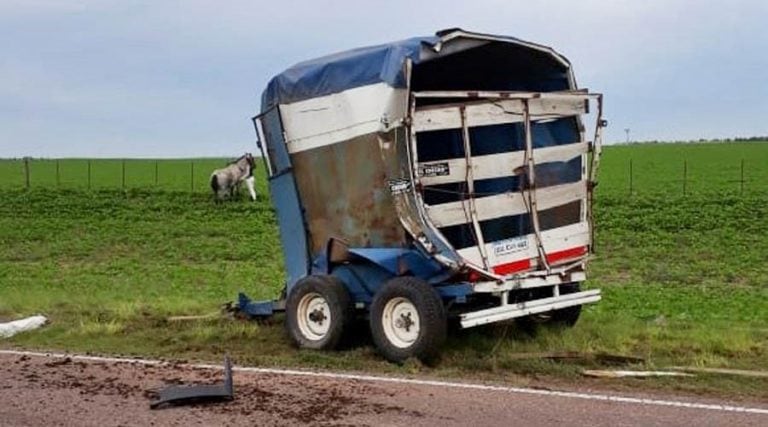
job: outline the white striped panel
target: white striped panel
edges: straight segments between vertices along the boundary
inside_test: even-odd
[[[525,151],[516,151],[472,157],[472,174],[475,181],[515,175],[515,169],[525,165]],[[467,170],[465,157],[435,161],[418,163],[418,172],[436,165],[448,165],[448,175],[428,176],[420,176],[421,183],[426,186],[460,182],[466,180]],[[578,142],[576,143],[534,149],[534,159],[535,163],[563,162],[568,161],[587,152],[588,148],[588,142]]]
[[[391,125],[404,118],[407,100],[407,90],[394,88],[384,83],[379,83],[350,89],[342,92],[288,104],[280,105],[281,114],[289,152],[294,153],[333,144],[366,134],[387,130],[382,121],[385,116]]]
[[[523,193],[517,192],[509,192],[475,199],[478,221],[482,221],[509,216],[524,214],[528,212]],[[536,199],[539,212],[548,209],[586,198],[586,181],[577,182],[536,189]],[[458,201],[435,205],[426,206],[427,215],[434,225],[439,228],[472,222],[469,213],[469,201]]]
[[[482,126],[523,122],[523,101],[514,99],[460,104],[466,107],[466,123],[468,127]],[[584,97],[568,97],[564,98],[536,98],[528,100],[530,113],[532,121],[585,114],[587,109]],[[459,104],[450,106],[423,107],[416,110],[413,119],[413,129],[417,132],[462,128],[462,122]]]

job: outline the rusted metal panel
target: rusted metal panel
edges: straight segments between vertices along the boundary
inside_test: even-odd
[[[393,202],[388,180],[388,173],[380,152],[379,135],[372,133],[338,143],[292,154],[293,171],[302,203],[311,242],[311,254],[316,255],[322,252],[330,238],[339,238],[345,241],[352,247],[406,247],[405,235]]]

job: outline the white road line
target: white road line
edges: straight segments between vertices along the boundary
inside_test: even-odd
[[[451,388],[491,391],[546,396],[646,405],[745,413],[768,415],[768,408],[760,408],[655,399],[612,395],[536,389],[432,380],[403,378],[315,371],[268,368],[246,367],[233,367],[233,371],[282,375],[318,377],[322,378],[355,380],[373,382],[420,385]],[[58,353],[51,353],[10,350],[0,350],[0,354],[36,357],[70,358],[74,360],[97,362],[122,363],[129,363],[145,365],[169,365],[170,362],[159,360],[112,357],[106,357]],[[207,364],[183,364],[182,366],[198,369],[221,370],[223,366]]]

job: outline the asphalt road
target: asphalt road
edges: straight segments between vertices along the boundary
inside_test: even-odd
[[[168,384],[221,383],[222,370],[175,364],[155,364],[151,362],[117,362],[105,359],[11,354],[0,350],[0,426],[76,425],[80,426],[189,425],[429,425],[505,425],[548,426],[555,425],[604,426],[768,426],[768,403],[757,402],[749,405],[709,400],[697,401],[671,396],[632,396],[590,391],[556,391],[416,380],[415,381],[361,376],[341,376],[331,373],[316,375],[265,370],[236,370],[234,375],[236,400],[231,402],[149,410],[149,403],[155,390]]]

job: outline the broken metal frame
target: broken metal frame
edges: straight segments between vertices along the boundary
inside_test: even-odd
[[[422,188],[424,184],[418,170],[418,156],[416,144],[418,128],[425,126],[418,121],[416,102],[416,98],[442,98],[467,99],[467,103],[448,104],[449,107],[458,107],[461,115],[460,127],[463,133],[465,148],[468,143],[468,122],[464,105],[472,101],[490,99],[496,101],[514,100],[520,102],[522,108],[518,111],[508,111],[502,108],[507,115],[521,115],[525,126],[526,145],[524,159],[527,171],[528,185],[523,193],[529,203],[527,207],[532,217],[537,242],[541,242],[541,231],[538,225],[538,209],[533,205],[537,205],[535,175],[535,153],[542,149],[534,149],[530,130],[531,121],[576,115],[572,111],[546,113],[544,109],[547,105],[537,105],[536,115],[531,112],[531,101],[575,101],[584,102],[584,112],[588,112],[588,102],[592,100],[597,102],[597,114],[594,141],[587,144],[587,156],[591,155],[586,173],[582,173],[582,179],[587,182],[585,216],[591,230],[594,230],[591,211],[592,191],[596,183],[596,175],[601,150],[602,128],[605,124],[602,118],[602,95],[590,93],[586,90],[569,90],[554,92],[473,91],[440,91],[412,92],[409,104],[409,124],[411,140],[408,145],[411,164],[411,174],[416,188]],[[504,280],[503,276],[493,274],[479,265],[465,260],[466,265],[484,275],[497,280]],[[447,242],[424,210],[420,213],[425,216],[427,222],[433,226],[435,233]],[[547,270],[552,271],[546,260],[546,255],[540,253],[539,256]],[[477,217],[477,206],[470,201],[470,208],[473,218]],[[419,107],[419,111],[442,108],[442,104],[437,106]],[[467,181],[473,181],[470,166],[467,166]],[[483,124],[493,124],[507,122],[499,118]],[[557,104],[552,104],[549,108],[556,109]],[[429,130],[435,130],[443,128],[436,126]],[[581,133],[584,131],[579,117]],[[471,155],[465,151],[465,157]],[[417,191],[417,197],[421,198]],[[541,272],[531,272],[537,274]]]
[[[575,114],[561,113],[539,114],[532,119],[531,100],[569,101],[574,99],[583,101],[586,114],[590,100],[597,102],[597,112],[594,141],[589,144],[581,159],[589,166],[582,166],[582,180],[586,181],[586,200],[582,199],[582,221],[586,220],[590,228],[589,250],[593,251],[594,229],[592,210],[593,194],[601,149],[602,129],[605,125],[602,115],[602,95],[590,93],[584,90],[545,93],[527,92],[449,91],[412,92],[409,104],[409,133],[411,140],[408,145],[412,179],[416,188],[423,188],[419,171],[417,145],[416,98],[455,98],[471,100],[484,99],[521,101],[522,107],[521,112],[503,111],[508,114],[521,114],[525,132],[525,145],[524,160],[527,182],[522,194],[533,223],[533,232],[537,247],[539,266],[536,270],[506,276],[494,274],[486,257],[484,240],[480,229],[474,192],[474,179],[470,146],[466,103],[454,104],[450,106],[459,108],[461,129],[466,161],[465,179],[468,184],[470,217],[484,268],[464,259],[464,265],[492,280],[477,282],[473,285],[473,292],[492,293],[500,298],[500,306],[474,312],[464,313],[460,316],[461,327],[467,328],[487,323],[600,301],[600,290],[591,290],[562,295],[558,292],[560,284],[585,281],[584,265],[589,253],[579,256],[577,260],[555,268],[548,262],[542,238],[536,194],[535,163],[535,153],[539,150],[533,148],[531,121],[569,116]],[[513,304],[509,304],[509,291],[526,288],[553,287],[552,297]],[[421,213],[436,235],[448,242],[422,208]],[[580,140],[584,140],[584,128],[579,114]],[[424,203],[420,192],[416,192],[417,197]],[[462,198],[462,206],[467,206]],[[442,106],[430,106],[434,109]]]

